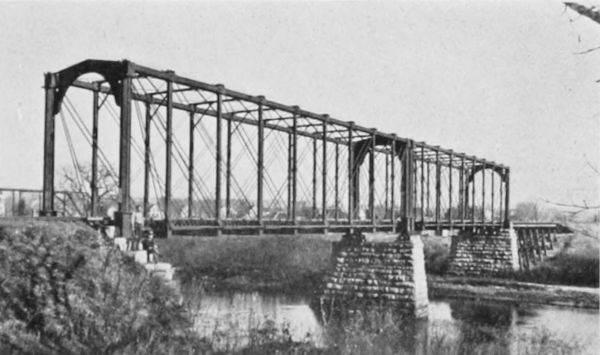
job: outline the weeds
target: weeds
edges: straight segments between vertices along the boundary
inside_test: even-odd
[[[450,262],[450,242],[448,237],[429,236],[422,238],[424,247],[425,265],[426,272],[430,274],[441,275],[445,274],[448,269]]]
[[[546,259],[530,270],[517,272],[509,276],[517,280],[540,283],[558,284],[582,286],[595,287],[599,287],[599,276],[600,265],[599,244],[598,227],[594,225],[585,225],[569,226],[576,231],[573,235],[561,236],[562,242],[562,246],[557,254]]]
[[[328,269],[331,256],[331,242],[337,240],[340,236],[315,236],[311,235],[293,236],[282,236],[268,235],[266,236],[226,236],[215,238],[174,237],[166,241],[161,241],[160,250],[166,260],[172,260],[180,270],[179,276],[184,284],[195,283],[206,277],[215,279],[218,285],[233,289],[254,290],[273,290],[305,293],[317,288],[323,274]]]
[[[531,270],[516,272],[510,276],[516,280],[540,283],[569,285],[595,287],[599,286],[599,276],[600,263],[598,257],[579,255],[574,255],[562,252],[555,256],[544,261]]]
[[[0,227],[0,350],[4,353],[27,354],[162,354],[199,349],[203,346],[189,329],[190,323],[184,310],[178,303],[174,291],[166,286],[159,280],[151,277],[129,257],[114,249],[92,230],[83,225],[74,223],[16,222],[4,222]]]
[[[342,321],[328,324],[325,329],[325,343],[321,346],[317,346],[309,340],[293,341],[284,328],[276,328],[273,323],[266,322],[259,327],[249,330],[249,341],[240,346],[240,343],[221,344],[223,350],[217,353],[256,355],[261,354],[317,354],[350,355],[373,354],[383,355],[392,354],[467,355],[507,354],[526,355],[552,355],[581,354],[583,349],[582,345],[571,339],[562,339],[542,328],[522,333],[518,333],[505,327],[494,327],[489,325],[460,323],[459,324],[441,323],[428,324],[426,320],[408,320],[400,321],[388,313],[374,312],[358,313]]]

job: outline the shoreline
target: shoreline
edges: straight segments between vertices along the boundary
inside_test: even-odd
[[[577,308],[599,309],[600,295],[600,289],[596,288],[530,283],[503,279],[485,278],[474,278],[447,276],[428,275],[428,288],[429,296],[433,298],[442,297],[516,303],[524,303],[557,306]]]
[[[600,288],[580,287],[564,285],[554,285],[523,282],[504,279],[427,275],[427,284],[429,297],[433,299],[440,298],[466,299],[512,303],[525,303],[578,308],[599,309],[600,301]],[[275,294],[295,294],[307,296],[315,296],[318,292],[318,287],[315,287],[316,275],[309,276],[299,282],[265,281],[253,280],[245,276],[239,276],[223,278],[208,274],[202,274],[193,281],[187,281],[191,284],[199,282],[204,291],[231,292],[259,292]]]
[[[465,299],[511,303],[524,303],[557,306],[577,308],[600,309],[600,289],[596,288],[530,283],[504,279],[427,275],[429,297],[433,299],[444,298]],[[205,291],[230,292],[259,292],[275,294],[294,294],[308,296],[315,296],[318,292],[318,285],[322,275],[308,275],[302,279],[288,282],[276,281],[253,280],[249,277],[241,275],[232,277],[224,278],[209,274],[198,274],[195,279],[186,281],[188,285],[199,283]]]

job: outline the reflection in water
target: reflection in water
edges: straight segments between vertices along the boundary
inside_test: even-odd
[[[261,329],[265,331],[279,332],[283,329],[293,341],[310,341],[317,345],[323,345],[321,326],[305,300],[287,296],[280,296],[264,295],[254,292],[252,293],[243,293],[204,295],[200,298],[195,318],[195,327],[202,337],[206,337],[223,348],[237,348],[247,345],[252,339],[252,330]]]
[[[516,319],[516,312],[514,307],[500,304],[480,303],[467,303],[454,300],[449,302],[452,318],[457,321],[457,327],[459,327],[461,337],[457,344],[459,347],[459,353],[465,353],[476,345],[494,342],[496,347],[500,353],[505,353],[510,354],[510,344],[504,341],[512,331],[514,327]]]
[[[524,353],[515,340],[507,335],[523,336],[537,332],[543,328],[554,337],[567,341],[575,340],[582,345],[586,345],[584,353],[595,353],[600,346],[598,315],[598,310],[577,309],[553,307],[519,307],[489,302],[430,300],[429,320],[419,322],[410,321],[398,337],[398,343],[409,353],[426,354],[432,338],[444,337],[459,345],[458,353],[467,352],[468,347],[493,342],[502,353]],[[198,332],[222,349],[240,348],[252,342],[255,330],[262,328],[263,335],[273,332],[296,341],[309,341],[318,346],[325,346],[328,340],[327,336],[332,334],[330,324],[327,333],[319,320],[320,314],[311,310],[308,300],[296,297],[267,295],[256,293],[204,294],[197,305],[195,325]]]

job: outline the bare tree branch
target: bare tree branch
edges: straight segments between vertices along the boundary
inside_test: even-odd
[[[584,6],[576,3],[568,2],[564,2],[565,5],[581,15],[587,17],[592,20],[600,24],[600,11],[599,11],[594,7],[590,7]]]
[[[589,206],[583,200],[584,204],[585,205],[570,204],[553,202],[548,200],[544,200],[546,203],[558,206],[565,207],[577,208],[581,210],[585,210],[600,209],[600,205],[596,206]]]
[[[586,50],[581,52],[576,52],[573,54],[577,55],[581,55],[589,53],[597,50],[600,49],[600,46],[599,46],[597,47],[596,47],[589,49]]]
[[[595,172],[600,175],[600,171],[593,165],[591,163],[587,158],[587,157],[584,156],[586,161],[586,164]]]
[[[78,171],[63,169],[62,178],[62,184],[64,189],[70,192],[69,197],[74,209],[80,214],[85,211],[89,211],[91,203],[91,169],[86,166],[80,166]],[[104,167],[100,166],[97,173],[97,201],[99,205],[115,196],[118,191],[118,187],[110,172]]]

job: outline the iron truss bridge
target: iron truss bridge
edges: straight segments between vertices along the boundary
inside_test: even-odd
[[[127,61],[87,60],[57,72],[45,74],[45,122],[42,215],[57,216],[56,194],[61,178],[56,161],[69,156],[75,172],[69,181],[80,197],[82,217],[101,218],[111,202],[118,206],[115,221],[124,236],[131,233],[132,212],[138,205],[147,219],[171,232],[196,234],[247,233],[304,233],[351,230],[394,231],[400,228],[407,232],[428,229],[497,228],[509,223],[509,168],[502,164],[388,133],[274,101],[181,76],[170,70],[157,70]],[[116,193],[106,193],[111,181]],[[82,162],[82,155],[89,157],[89,163]],[[58,146],[64,146],[64,153],[59,152]]]

